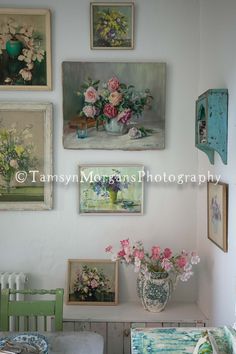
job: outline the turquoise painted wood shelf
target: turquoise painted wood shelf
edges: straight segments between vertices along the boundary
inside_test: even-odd
[[[199,149],[206,153],[209,159],[211,164],[214,164],[214,151],[218,152],[224,164],[227,164],[227,152],[228,130],[228,89],[210,89],[198,97],[196,102],[195,133],[195,146]]]

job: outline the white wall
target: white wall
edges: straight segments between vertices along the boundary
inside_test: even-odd
[[[228,206],[229,212],[228,218],[229,222],[228,227],[228,253],[224,253],[207,239],[207,199],[206,188],[200,189],[198,195],[198,216],[197,220],[198,232],[198,245],[202,260],[199,273],[199,304],[204,312],[211,318],[214,325],[232,324],[235,320],[234,309],[236,298],[236,268],[235,264],[236,244],[235,232],[236,224],[235,212],[236,204],[235,196],[236,188],[235,184],[236,166],[236,134],[235,113],[236,91],[236,47],[235,42],[236,24],[235,20],[236,14],[236,2],[233,0],[201,0],[200,31],[200,69],[199,94],[210,88],[228,88],[229,92],[228,139],[228,164],[225,166],[218,155],[215,155],[216,159],[214,166],[210,166],[206,156],[201,152],[198,153],[198,165],[200,173],[206,173],[208,169],[221,176],[221,180],[229,184],[229,202]]]
[[[54,172],[60,174],[73,174],[77,172],[77,165],[87,163],[142,163],[153,173],[197,173],[197,152],[194,146],[194,103],[197,93],[197,87],[199,56],[198,46],[199,42],[199,5],[197,0],[135,0],[135,50],[127,51],[90,51],[89,46],[89,0],[20,0],[0,0],[0,6],[43,7],[50,8],[52,12],[53,92],[0,92],[0,100],[24,100],[51,101],[54,105]],[[172,247],[176,250],[196,248],[196,201],[197,189],[189,185],[181,187],[174,185],[153,185],[145,184],[145,216],[82,216],[78,214],[78,188],[75,184],[70,186],[56,185],[54,192],[54,207],[53,211],[33,212],[0,212],[0,271],[24,271],[30,275],[30,287],[64,287],[66,283],[67,258],[106,258],[104,247],[108,244],[117,244],[120,239],[127,237],[143,240],[148,247],[154,244]],[[155,61],[163,61],[167,63],[166,122],[166,149],[161,151],[124,152],[120,151],[76,151],[64,150],[62,144],[62,102],[61,63],[65,60],[120,60],[118,59],[134,61],[150,60]],[[121,301],[136,299],[135,276],[132,270],[121,266],[120,287]],[[196,297],[196,276],[189,283],[180,284],[173,297],[174,300],[191,301]]]

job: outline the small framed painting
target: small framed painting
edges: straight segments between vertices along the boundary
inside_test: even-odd
[[[84,165],[79,167],[79,212],[84,215],[97,214],[110,214],[133,215],[143,215],[143,181],[144,169],[142,165]]]
[[[49,177],[52,175],[52,105],[49,103],[21,103],[7,102],[5,103],[0,103],[0,210],[43,210],[52,208],[52,182]]]
[[[67,304],[76,305],[116,305],[118,302],[118,261],[104,260],[75,259],[74,259],[68,259],[68,275],[67,298]]]
[[[51,42],[50,11],[47,9],[34,9],[12,8],[0,8],[0,64],[1,68],[0,73],[0,90],[51,90]]]
[[[90,15],[91,49],[134,49],[134,3],[115,3],[105,2],[103,3],[90,3]]]
[[[227,235],[227,221],[228,217],[227,213],[228,205],[227,206],[228,200],[228,185],[224,183],[220,183],[208,182],[208,238],[213,242],[226,253],[228,248]]]

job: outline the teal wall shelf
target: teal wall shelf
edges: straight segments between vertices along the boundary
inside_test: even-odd
[[[218,152],[224,164],[227,164],[227,152],[228,130],[228,89],[210,89],[199,96],[196,102],[195,133],[195,146],[199,149],[206,153],[209,159],[211,164],[214,164],[214,151]]]

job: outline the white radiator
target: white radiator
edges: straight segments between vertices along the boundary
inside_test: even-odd
[[[14,289],[19,290],[21,290],[25,288],[25,284],[28,280],[27,275],[21,272],[19,273],[12,272],[14,273],[3,272],[5,273],[0,273],[0,290],[4,288]],[[24,295],[20,294],[11,294],[10,297],[11,300],[15,300],[19,301],[24,299]],[[9,327],[10,331],[13,331],[15,327],[15,319],[11,317],[10,320]]]
[[[20,290],[24,289],[25,285],[25,284],[27,281],[28,280],[26,274],[22,273],[23,272],[18,273],[12,272],[14,273],[3,272],[5,273],[0,273],[0,289],[7,288],[13,289]],[[22,296],[23,295],[17,294],[17,295],[17,300],[19,300],[18,296],[19,298],[19,295],[21,300]]]

